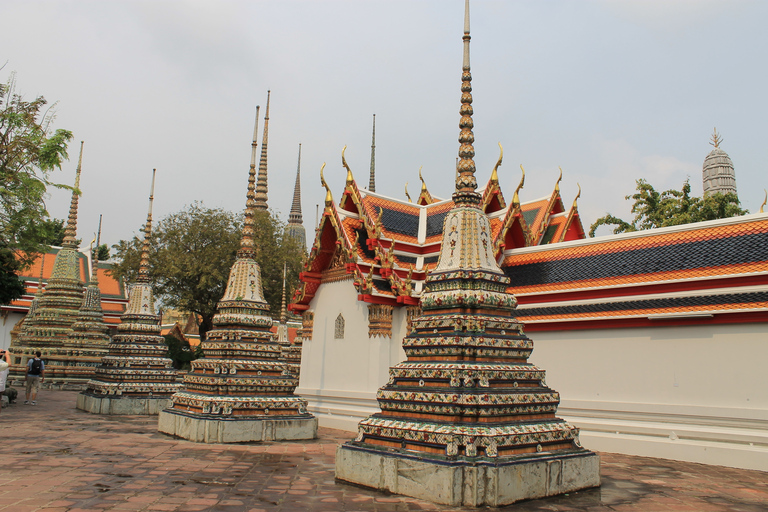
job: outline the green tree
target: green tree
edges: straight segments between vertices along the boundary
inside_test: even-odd
[[[172,360],[174,368],[181,370],[188,370],[192,368],[190,362],[203,356],[201,345],[197,345],[194,349],[190,346],[188,342],[180,340],[172,335],[165,335],[164,337],[168,350],[166,356]]]
[[[690,195],[691,188],[688,180],[685,181],[681,190],[672,189],[661,192],[656,191],[654,187],[642,178],[636,181],[636,193],[630,196],[625,196],[626,200],[634,200],[631,212],[636,215],[631,223],[614,216],[609,213],[595,221],[590,227],[589,236],[594,237],[597,229],[603,225],[616,226],[613,230],[614,234],[718,219],[748,214],[748,210],[741,209],[739,200],[736,194],[730,193],[726,194],[718,193],[701,198]]]
[[[71,188],[50,181],[51,175],[67,158],[67,146],[72,137],[72,132],[62,129],[53,130],[52,124],[55,117],[53,108],[43,109],[48,102],[41,96],[27,102],[16,90],[15,74],[4,84],[0,84],[0,250],[9,251],[16,256],[16,263],[10,263],[14,259],[3,256],[0,271],[5,275],[15,274],[33,261],[37,253],[42,251],[50,234],[45,200],[48,187]],[[3,293],[1,300],[3,304],[14,299],[14,293]]]
[[[97,256],[99,261],[105,261],[109,259],[110,255],[109,247],[105,244],[102,244],[97,247]]]
[[[150,259],[150,273],[156,297],[167,307],[198,314],[201,318],[200,327],[201,340],[205,338],[205,333],[212,328],[217,304],[224,293],[230,269],[235,260],[240,244],[242,216],[222,209],[211,209],[197,202],[162,219],[153,231]],[[254,236],[257,249],[257,259],[261,268],[264,296],[270,305],[273,316],[279,315],[283,262],[287,262],[289,283],[297,283],[303,255],[295,240],[284,235],[284,224],[268,212],[255,212]],[[128,241],[124,240],[113,246],[118,262],[111,273],[129,282],[134,280],[138,271],[141,247],[140,237]]]

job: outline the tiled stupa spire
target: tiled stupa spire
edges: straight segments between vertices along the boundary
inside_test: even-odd
[[[303,223],[301,207],[301,184],[300,180],[301,158],[301,142],[299,146],[297,169],[293,198],[292,204],[288,219],[288,223],[286,227],[286,233],[298,241],[302,249],[306,250],[306,232]]]
[[[77,250],[77,215],[78,211],[80,178],[82,170],[83,142],[81,142],[75,181],[62,247],[57,253],[52,272],[43,295],[39,297],[36,310],[33,316],[26,321],[16,341],[16,345],[11,347],[11,353],[22,355],[20,365],[14,365],[11,372],[14,379],[23,378],[25,372],[26,360],[38,350],[42,351],[42,357],[46,364],[46,385],[53,387],[64,387],[75,388],[84,386],[101,358],[101,352],[69,345],[68,340],[73,325],[78,317],[83,298],[83,283],[81,279],[81,265],[84,261]]]
[[[317,419],[307,412],[307,402],[293,393],[299,380],[289,374],[288,367],[281,358],[281,348],[270,329],[274,323],[269,315],[270,308],[263,295],[260,267],[256,261],[253,235],[256,195],[255,168],[250,168],[247,195],[240,249],[231,270],[225,292],[217,307],[217,312],[213,319],[214,329],[208,332],[202,348],[205,357],[192,361],[192,370],[184,379],[185,389],[174,395],[172,407],[160,413],[158,430],[197,442],[239,442],[284,439],[308,439],[316,437]]]
[[[150,249],[155,177],[155,170],[153,170],[147,220],[145,225],[138,276],[134,285],[130,288],[127,307],[121,318],[117,333],[108,347],[108,354],[104,356],[92,379],[88,383],[87,389],[78,395],[77,407],[93,413],[104,414],[156,414],[170,403],[170,396],[181,388],[171,359],[167,357],[167,347],[164,337],[160,335],[160,316],[156,314],[150,278]]]
[[[370,169],[369,184],[368,189],[372,192],[376,192],[375,183],[375,114],[373,114],[372,142],[371,149],[371,156]]]
[[[723,140],[715,129],[710,143],[714,148],[707,156],[703,165],[703,191],[705,196],[717,193],[730,193],[737,194],[734,166],[732,161],[727,153],[719,147]]]
[[[268,185],[267,162],[268,132],[270,100],[271,91],[268,91],[268,96],[264,121],[264,126],[261,147],[261,155],[259,165],[258,178],[255,190],[255,198],[253,208],[260,210],[267,210],[268,206],[267,202],[268,198]],[[257,136],[254,132],[254,144]],[[258,116],[258,107],[257,114]]]
[[[287,264],[284,265],[280,320],[277,329],[277,341],[281,348],[281,356],[283,360],[288,366],[289,373],[298,378],[300,368],[301,354],[301,345],[294,345],[291,341],[289,335],[288,316],[286,296]]]
[[[107,346],[110,341],[108,334],[109,328],[105,322],[101,302],[101,293],[98,280],[98,248],[100,243],[101,225],[101,215],[100,217],[98,233],[95,239],[96,251],[93,250],[93,244],[90,251],[92,260],[91,277],[85,290],[83,299],[78,316],[72,327],[72,331],[67,341],[68,346],[80,348],[86,348],[92,350],[101,357],[107,354]]]
[[[500,268],[494,254],[489,220],[480,207],[480,195],[476,193],[469,42],[469,8],[467,0],[465,18],[459,157],[452,209],[444,220],[442,247],[437,267],[428,275],[421,301],[422,314],[413,320],[413,329],[402,342],[408,360],[390,368],[389,382],[376,393],[381,411],[359,422],[357,439],[338,447],[335,472],[338,479],[456,506],[497,506],[524,499],[556,494],[599,484],[597,455],[580,448],[577,429],[555,415],[560,395],[545,385],[545,371],[527,362],[534,346],[514,317],[516,298],[506,291],[510,281]],[[550,482],[549,474],[551,461],[558,460],[561,481]],[[590,478],[583,482],[569,474],[576,468]]]

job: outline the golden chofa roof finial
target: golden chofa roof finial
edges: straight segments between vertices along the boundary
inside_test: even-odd
[[[333,204],[333,200],[330,188],[324,178],[323,172],[326,165],[323,161],[320,172],[321,184],[326,190],[325,204],[326,208],[330,208]]]
[[[519,184],[515,190],[513,197],[513,204],[520,204],[519,194],[518,194],[521,189],[523,188],[525,180],[525,171],[521,163],[520,167],[522,174],[521,180]]]
[[[473,145],[474,141],[472,114],[473,115],[471,87],[470,56],[469,48],[470,38],[469,0],[465,0],[465,18],[463,39],[463,57],[460,113],[461,117],[459,125],[460,129],[459,141],[460,145],[458,156],[459,160],[457,168],[456,190],[454,194],[454,201],[457,205],[462,204],[469,206],[479,207],[481,198],[475,191],[477,187],[477,182],[475,176],[476,167],[473,158],[475,154]]]
[[[497,172],[498,168],[502,163],[503,157],[503,148],[501,142],[498,143],[500,150],[500,154],[498,159],[492,171],[491,177],[490,179],[491,183],[498,184],[498,176]]]
[[[558,178],[556,182],[555,190],[556,192],[560,192],[560,183],[562,179],[563,175],[562,167],[558,166],[560,173]]]
[[[409,203],[412,203],[412,201],[411,197],[408,192],[407,188],[408,182],[406,182],[405,185],[405,194],[407,199]]]
[[[765,194],[765,198],[763,202],[760,207],[759,213],[764,213],[764,208],[768,202],[768,190],[766,190],[764,189]]]
[[[577,202],[580,197],[581,193],[581,188],[579,183],[577,181],[578,192],[575,198],[574,199],[572,207],[575,209],[577,206]]]
[[[720,144],[724,141],[723,140],[721,136],[717,131],[715,126],[713,135],[711,139],[710,145],[714,146],[715,148],[719,148]]]
[[[353,174],[352,173],[350,167],[349,167],[345,158],[345,151],[347,147],[346,144],[342,150],[341,156],[342,162],[343,167],[347,170],[346,181],[346,185],[349,186],[354,182]]]

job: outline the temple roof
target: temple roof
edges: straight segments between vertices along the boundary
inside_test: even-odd
[[[767,321],[768,313],[768,213],[589,239],[585,239],[576,201],[566,209],[557,184],[552,194],[528,201],[505,200],[496,180],[492,178],[480,192],[490,223],[499,263],[512,281],[509,291],[515,294],[520,304],[516,312],[529,330],[623,326],[667,325],[671,323],[717,323],[729,321]],[[324,212],[298,288],[288,309],[298,313],[307,309],[321,283],[345,279],[353,280],[360,301],[396,305],[418,304],[426,274],[436,266],[441,245],[442,223],[454,202],[436,198],[429,204],[411,203],[360,189],[349,171],[347,182],[338,204],[329,203]]]
[[[112,267],[112,263],[99,261],[97,265],[97,274],[105,323],[112,325],[120,323],[120,315],[124,312],[127,302],[126,291],[122,283],[111,275],[109,271]],[[42,257],[38,257],[30,266],[19,273],[19,278],[23,280],[25,287],[25,292],[23,296],[7,305],[3,306],[1,310],[26,313],[34,296],[38,289],[38,281],[40,276]],[[43,287],[52,275],[56,255],[61,248],[51,247],[46,254],[42,271],[43,281]],[[79,264],[79,277],[81,281],[88,282],[91,264],[87,250],[77,253],[77,260]]]
[[[443,222],[447,213],[454,207],[453,201],[432,196],[423,185],[419,201],[415,203],[391,198],[359,187],[348,167],[347,180],[338,205],[328,200],[302,276],[302,284],[294,296],[293,312],[306,309],[322,279],[353,278],[360,292],[360,300],[373,303],[412,304],[417,303],[426,274],[436,266],[442,241]],[[584,232],[579,219],[576,205],[565,212],[558,185],[551,194],[540,199],[524,203],[504,201],[495,169],[486,186],[478,190],[484,211],[489,214],[497,256],[501,257],[503,248],[527,247],[539,243],[544,244],[558,241],[584,238]],[[531,220],[535,232],[524,218],[531,211],[536,211]]]

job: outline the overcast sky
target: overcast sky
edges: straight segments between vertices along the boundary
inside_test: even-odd
[[[419,194],[419,166],[433,195],[450,196],[458,147],[463,14],[463,0],[405,1],[18,1],[0,0],[0,63],[7,62],[0,79],[16,71],[18,88],[29,100],[38,94],[58,103],[56,126],[74,131],[69,160],[53,179],[73,183],[79,142],[85,140],[78,234],[86,243],[95,231],[99,214],[104,214],[103,241],[111,244],[135,234],[145,219],[152,167],[158,169],[154,211],[156,220],[198,199],[211,207],[243,209],[256,104],[265,107],[268,88],[272,90],[269,132],[269,205],[287,219],[296,171],[298,143],[302,143],[302,203],[305,226],[311,234],[316,207],[325,197],[318,178],[321,164],[337,201],[343,188],[342,146],[359,185],[368,185],[372,116],[375,112],[377,192],[404,199],[405,182],[414,198]],[[608,211],[628,219],[635,178],[646,177],[657,189],[678,188],[690,176],[694,195],[702,195],[701,170],[714,126],[723,136],[722,148],[732,157],[742,206],[757,213],[768,184],[765,162],[768,156],[767,32],[768,1],[493,1],[473,0],[471,7],[473,93],[478,182],[484,185],[498,156],[498,141],[506,151],[499,178],[509,199],[525,165],[527,176],[522,201],[549,195],[562,166],[562,194],[568,206],[581,183],[580,209],[585,227]],[[52,216],[62,218],[68,213],[69,194],[56,192],[47,203]]]

